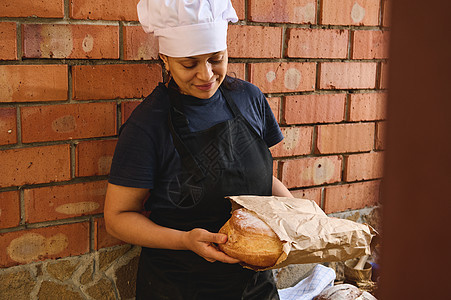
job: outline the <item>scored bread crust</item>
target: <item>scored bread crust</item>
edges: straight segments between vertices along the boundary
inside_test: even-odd
[[[234,211],[231,217],[218,232],[228,235],[228,239],[226,243],[218,245],[220,250],[232,257],[238,259],[248,265],[259,267],[269,267],[274,265],[282,253],[283,244],[271,228],[254,213],[246,209],[242,208]]]

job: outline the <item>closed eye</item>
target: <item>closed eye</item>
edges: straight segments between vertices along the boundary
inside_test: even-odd
[[[213,64],[219,64],[223,62],[223,59],[219,59],[221,60],[210,60],[210,63]]]
[[[183,67],[187,69],[193,69],[196,65],[195,64],[191,65],[184,65],[182,64]]]

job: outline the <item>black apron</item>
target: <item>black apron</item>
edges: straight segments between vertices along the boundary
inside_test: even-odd
[[[170,209],[160,209],[151,212],[150,219],[157,224],[171,228],[186,231],[196,228],[202,228],[215,233],[230,218],[231,204],[224,196],[243,195],[258,195],[267,196],[272,194],[272,156],[265,142],[241,114],[234,101],[230,98],[226,89],[220,88],[233,114],[233,119],[215,125],[208,129],[197,132],[189,132],[188,121],[184,115],[179,93],[172,87],[175,83],[171,82],[168,88],[171,104],[168,122],[174,144],[181,158],[182,170],[175,178],[173,186],[168,187],[168,198],[175,207]],[[136,291],[136,299],[243,299],[250,300],[279,299],[271,271],[257,272],[244,268],[238,264],[229,264],[218,262],[211,263],[191,251],[143,248],[139,264]]]

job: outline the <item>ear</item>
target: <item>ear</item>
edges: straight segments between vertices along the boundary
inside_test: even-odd
[[[166,55],[159,53],[159,56],[160,58],[163,62],[165,66],[166,70],[169,70],[168,57]]]

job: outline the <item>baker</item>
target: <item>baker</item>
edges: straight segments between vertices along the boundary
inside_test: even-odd
[[[229,0],[141,0],[138,5],[138,17],[145,31],[158,37],[159,53],[163,67],[169,75],[169,79],[159,84],[145,100],[139,105],[121,128],[111,167],[104,211],[106,226],[110,234],[128,243],[142,246],[137,276],[136,299],[279,299],[271,271],[257,272],[242,267],[237,260],[218,250],[214,245],[226,242],[228,236],[217,232],[230,216],[230,202],[223,197],[233,195],[292,196],[287,188],[273,176],[273,162],[269,148],[282,140],[283,136],[265,97],[257,87],[247,82],[227,76],[228,55],[226,42],[228,21],[236,22],[238,18]],[[151,214],[142,214],[143,206]]]

